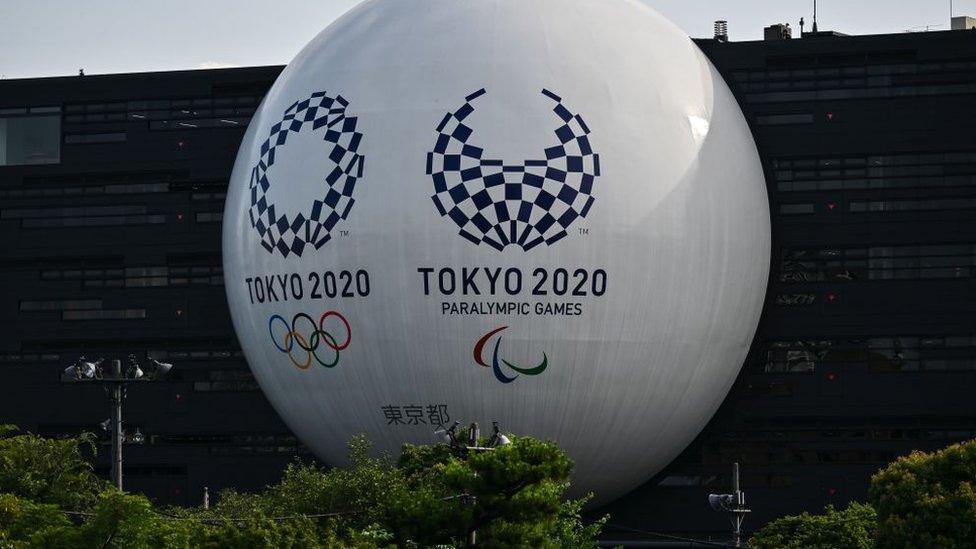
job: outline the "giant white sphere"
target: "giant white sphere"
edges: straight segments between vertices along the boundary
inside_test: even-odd
[[[226,203],[223,238],[225,280],[234,326],[256,379],[287,425],[325,461],[342,463],[351,436],[365,431],[380,450],[396,453],[403,442],[428,443],[439,424],[478,421],[484,433],[496,419],[505,431],[556,440],[575,461],[574,486],[608,500],[637,486],[664,467],[697,435],[725,397],[747,354],[763,304],[770,256],[769,214],[763,174],[750,130],[727,85],[694,43],[676,27],[639,1],[526,0],[368,0],[323,30],[284,70],[253,117],[238,154]]]

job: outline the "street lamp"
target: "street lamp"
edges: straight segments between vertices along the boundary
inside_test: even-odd
[[[493,421],[493,432],[485,446],[478,446],[478,439],[480,435],[479,425],[475,422],[471,423],[468,430],[468,438],[466,442],[457,437],[457,429],[461,422],[456,420],[449,428],[442,428],[434,431],[434,434],[450,445],[452,451],[464,456],[471,452],[479,452],[492,451],[501,446],[512,444],[510,439],[500,431],[499,422]],[[467,492],[450,496],[444,499],[458,499],[465,505],[475,506],[478,499],[476,495]],[[477,530],[471,530],[468,534],[468,546],[475,546],[477,539]]]
[[[123,374],[120,360],[115,359],[107,361],[107,367],[103,367],[105,360],[100,358],[92,362],[83,356],[63,371],[61,377],[62,382],[99,384],[103,387],[111,402],[111,417],[101,425],[112,433],[111,477],[117,488],[122,490],[122,447],[124,436],[122,421],[122,405],[127,393],[127,385],[131,383],[145,383],[161,379],[173,368],[172,364],[159,362],[155,359],[149,359],[149,363],[144,370],[134,355],[129,355],[127,368]],[[138,429],[133,437],[141,439],[138,443],[144,442],[144,436]]]
[[[745,498],[745,493],[740,489],[739,470],[739,465],[736,461],[733,466],[733,494],[708,494],[708,502],[710,506],[714,511],[727,513],[731,522],[734,544],[735,547],[741,547],[741,529],[745,516],[752,511],[746,507]]]

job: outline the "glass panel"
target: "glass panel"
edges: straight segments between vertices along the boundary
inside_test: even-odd
[[[0,166],[9,165],[47,164],[60,162],[61,121],[59,116],[27,116],[19,117],[0,118]]]

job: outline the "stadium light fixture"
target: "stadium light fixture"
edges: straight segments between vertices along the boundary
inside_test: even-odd
[[[130,439],[130,442],[134,444],[143,444],[145,441],[145,436],[138,427],[136,428],[133,434]]]
[[[123,373],[120,359],[115,359],[107,361],[107,367],[103,368],[104,359],[100,358],[92,362],[82,356],[73,364],[64,369],[61,375],[62,382],[95,383],[103,387],[111,402],[111,417],[100,424],[103,429],[110,432],[112,436],[112,463],[111,472],[112,480],[118,489],[123,489],[122,474],[122,447],[125,437],[122,421],[122,405],[127,393],[127,386],[132,383],[143,383],[160,380],[166,376],[173,367],[171,363],[163,363],[155,359],[149,359],[149,364],[144,370],[135,355],[128,355],[128,368]],[[131,443],[142,444],[145,440],[145,435],[137,428],[131,437]]]
[[[88,380],[93,379],[101,375],[101,366],[104,360],[100,358],[94,361],[90,361],[82,355],[76,362],[64,369],[62,373],[62,380],[67,382],[79,380]]]
[[[439,437],[443,442],[450,444],[453,446],[456,442],[456,431],[459,425],[460,425],[460,421],[455,421],[451,427],[438,429],[434,431],[435,436]]]
[[[451,446],[452,450],[461,451],[489,451],[505,445],[511,444],[511,439],[501,432],[498,421],[493,421],[493,430],[491,435],[485,446],[478,446],[478,440],[480,436],[480,431],[476,421],[471,423],[468,430],[468,437],[465,445],[457,437],[457,429],[461,423],[459,420],[452,423],[451,427],[438,429],[434,431],[434,435]]]
[[[491,437],[488,442],[488,447],[495,447],[507,445],[511,443],[510,439],[500,431],[499,425],[499,421],[493,421],[493,432]]]
[[[144,376],[144,372],[139,365],[134,355],[129,355],[129,366],[125,373],[125,377],[129,379],[136,380],[141,378]]]
[[[149,361],[152,366],[152,375],[154,380],[158,380],[164,378],[169,372],[173,368],[173,364],[161,362],[153,358],[150,358]]]

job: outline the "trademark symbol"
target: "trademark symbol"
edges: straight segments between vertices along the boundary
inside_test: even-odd
[[[587,228],[579,228],[578,230],[580,235],[588,235],[589,233],[589,229]]]
[[[349,231],[347,230],[341,230],[339,231],[340,237],[345,237],[349,235]]]

